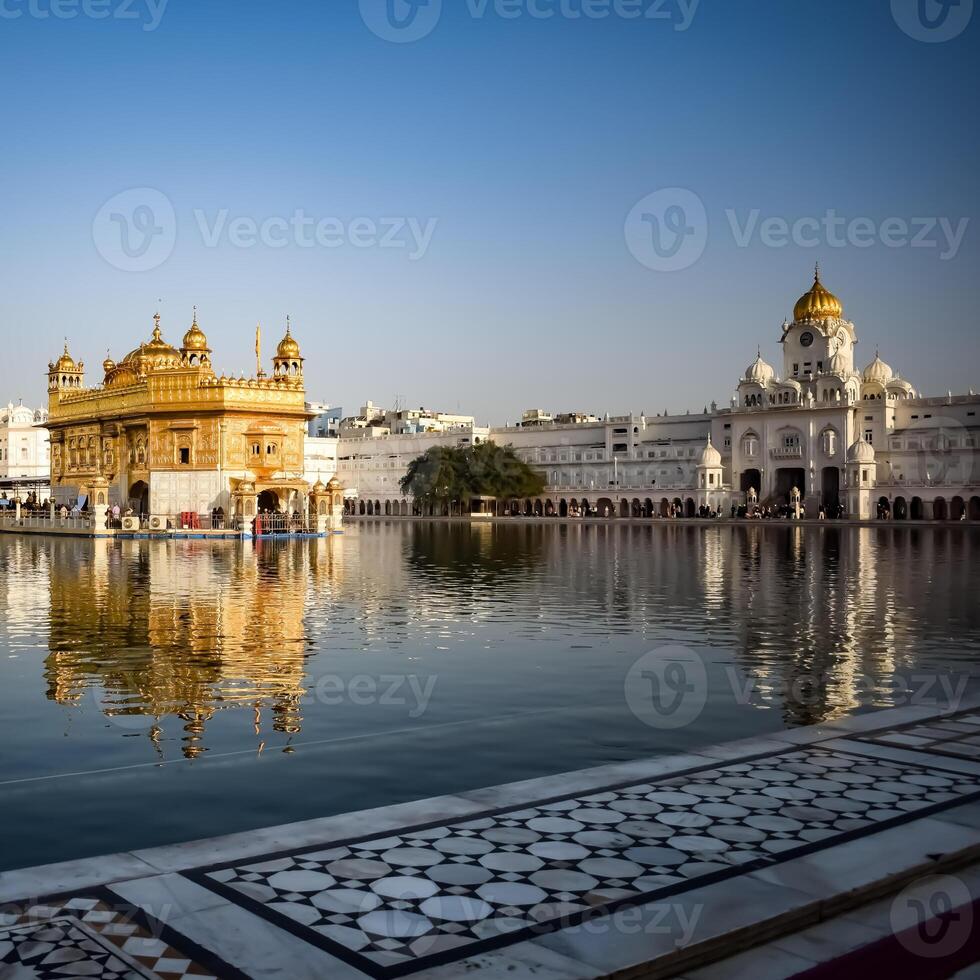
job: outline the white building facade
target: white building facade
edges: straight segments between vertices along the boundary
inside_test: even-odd
[[[18,491],[24,498],[33,493],[40,503],[50,497],[50,449],[48,432],[44,427],[48,414],[42,409],[32,409],[22,404],[15,405],[11,403],[0,409],[0,493],[4,493],[10,500]]]
[[[534,500],[497,501],[499,512],[532,516],[691,517],[710,512],[727,516],[744,508],[786,508],[798,494],[807,516],[941,520],[980,520],[980,468],[976,456],[980,440],[980,397],[973,393],[924,398],[877,353],[861,371],[856,367],[857,328],[844,315],[842,303],[821,282],[818,269],[812,286],[796,303],[792,322],[783,322],[781,373],[764,360],[760,349],[737,383],[737,392],[728,407],[713,406],[697,414],[649,417],[643,414],[601,419],[580,413],[553,415],[540,409],[529,411],[520,426],[484,428],[464,416],[446,417],[443,431],[395,431],[394,415],[369,404],[355,424],[342,425],[336,443],[336,474],[348,492],[348,512],[368,516],[411,515],[414,505],[398,487],[411,460],[435,445],[465,446],[487,440],[514,447],[520,457],[546,475],[546,492]],[[331,450],[322,439],[309,441],[307,471],[327,473],[324,458]]]

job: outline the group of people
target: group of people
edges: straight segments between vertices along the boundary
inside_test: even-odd
[[[278,510],[261,510],[252,522],[252,536],[279,534],[302,533],[306,530],[305,520],[302,514],[295,510],[292,514]]]

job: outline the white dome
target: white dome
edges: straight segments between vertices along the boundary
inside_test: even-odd
[[[755,361],[745,370],[744,380],[761,384],[766,385],[774,379],[775,375],[775,369],[763,360],[760,350]]]
[[[891,380],[893,376],[892,368],[888,364],[884,362],[876,352],[875,358],[864,370],[862,379],[866,382],[875,382],[884,384]]]
[[[720,453],[713,445],[709,434],[707,443],[700,455],[698,466],[703,467],[714,468],[721,467],[722,463],[722,458]]]
[[[873,463],[875,460],[875,454],[873,446],[862,438],[857,441],[849,448],[847,456],[849,462],[866,463]]]

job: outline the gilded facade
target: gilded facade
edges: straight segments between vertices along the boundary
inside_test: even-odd
[[[48,369],[52,491],[58,503],[69,504],[108,484],[107,503],[144,515],[171,518],[185,512],[208,514],[220,507],[226,515],[254,516],[258,509],[306,514],[310,487],[304,477],[304,437],[308,418],[301,351],[288,326],[276,350],[271,377],[262,370],[258,333],[256,337],[256,376],[249,378],[218,375],[212,365],[212,351],[195,315],[179,349],[164,340],[159,314],[155,315],[152,336],[117,362],[106,356],[101,385],[86,387],[84,362],[76,362],[67,349]]]

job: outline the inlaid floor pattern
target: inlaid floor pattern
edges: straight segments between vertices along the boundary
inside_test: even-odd
[[[379,978],[402,975],[429,964],[458,959],[484,948],[574,923],[597,910],[696,885],[708,875],[728,874],[838,842],[843,835],[856,834],[979,793],[979,778],[930,767],[883,761],[810,746],[761,759],[493,814],[315,850],[210,868],[194,878]]]
[[[137,919],[132,908],[113,905],[99,897],[77,896],[72,898],[35,904],[11,921],[6,917],[0,920],[0,980],[62,980],[79,977],[109,980],[203,980],[217,975],[197,964],[188,956],[153,934],[146,924]],[[9,906],[1,911],[11,913]]]

